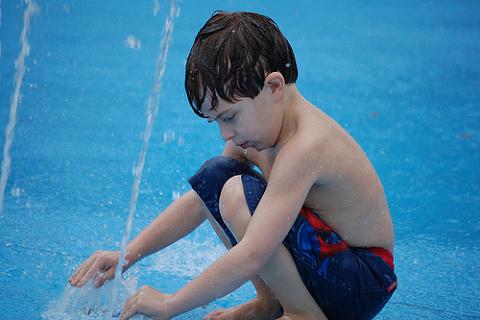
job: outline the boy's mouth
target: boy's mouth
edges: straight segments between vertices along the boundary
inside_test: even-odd
[[[244,143],[239,145],[241,148],[246,149],[248,148],[248,142],[246,142]]]

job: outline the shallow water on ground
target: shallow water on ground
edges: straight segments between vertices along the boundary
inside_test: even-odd
[[[197,118],[189,108],[183,89],[184,62],[196,32],[213,11],[220,8],[257,11],[273,17],[289,39],[296,53],[300,71],[298,87],[306,97],[333,117],[356,138],[376,167],[384,184],[395,224],[396,240],[395,260],[400,287],[377,319],[479,319],[480,265],[480,222],[477,212],[480,207],[480,143],[479,139],[480,99],[480,7],[476,2],[440,1],[423,2],[409,1],[400,2],[312,1],[291,2],[189,1],[178,2],[182,12],[176,21],[161,99],[162,103],[151,137],[132,233],[136,234],[173,199],[188,190],[187,178],[208,158],[218,154],[223,147],[217,128]],[[32,19],[29,40],[32,49],[27,60],[11,153],[12,165],[6,188],[4,214],[0,219],[0,308],[5,319],[39,319],[64,292],[67,278],[76,267],[96,249],[118,249],[125,225],[132,182],[132,168],[140,150],[145,121],[145,106],[155,72],[155,63],[168,5],[166,1],[125,2],[69,1],[45,1],[37,1],[41,11]],[[166,292],[172,292],[191,279],[224,251],[209,226],[204,225],[183,241],[139,263],[127,275],[137,286],[150,285]],[[19,39],[23,24],[24,3],[20,1],[1,1],[0,117],[0,141],[4,142],[14,77],[14,61],[20,50]],[[197,319],[210,310],[239,303],[253,297],[253,286],[246,285],[223,299],[178,318]]]

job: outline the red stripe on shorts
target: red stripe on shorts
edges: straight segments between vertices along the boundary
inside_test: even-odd
[[[392,271],[394,270],[394,264],[393,255],[387,250],[383,248],[379,247],[372,247],[367,249],[375,255],[381,258],[385,263],[391,267]]]
[[[340,252],[350,249],[348,245],[339,235],[336,236],[340,239],[340,243],[328,243],[323,239],[322,234],[335,232],[332,228],[321,219],[314,213],[312,209],[308,208],[302,208],[300,213],[317,232],[317,238],[320,244],[320,258],[322,259],[329,256],[333,256]]]

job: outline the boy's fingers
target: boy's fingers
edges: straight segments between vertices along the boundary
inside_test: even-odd
[[[138,292],[137,292],[130,298],[129,298],[125,304],[124,308],[119,320],[124,320],[128,319],[134,315],[136,314],[136,307],[135,309],[136,302],[138,298]]]
[[[98,261],[99,260],[95,260],[95,262],[91,265],[87,271],[83,276],[78,282],[78,286],[82,286],[89,280],[93,277],[94,277],[97,272],[99,272]]]
[[[136,311],[134,307],[132,305],[132,307],[125,311],[121,317],[120,316],[120,320],[125,320],[129,319],[136,314]]]
[[[104,283],[110,279],[113,278],[115,272],[115,268],[111,267],[104,273],[100,276],[98,278],[95,282],[95,287],[98,287],[96,288],[103,286]]]
[[[82,279],[85,274],[90,268],[92,264],[93,264],[95,259],[89,258],[82,264],[72,276],[69,280],[72,285],[77,285],[80,279]]]
[[[90,259],[86,259],[81,265],[77,267],[75,271],[71,276],[69,280],[70,281],[74,281],[79,275],[82,271],[85,265],[86,264],[88,263]]]

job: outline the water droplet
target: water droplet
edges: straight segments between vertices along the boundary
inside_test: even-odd
[[[169,131],[164,132],[163,141],[165,143],[169,143],[175,140],[176,135],[175,131],[171,130],[167,130]]]
[[[141,44],[140,40],[136,38],[132,35],[129,35],[126,39],[124,43],[125,45],[125,47],[127,47],[131,49],[140,50],[141,46]]]
[[[63,7],[63,9],[66,14],[69,14],[71,10],[71,7],[68,5],[64,4]]]
[[[153,3],[153,15],[156,16],[157,16],[157,15],[160,10],[160,5],[158,0],[154,0]]]
[[[23,190],[17,187],[15,187],[11,189],[11,192],[10,192],[13,197],[18,197],[22,195],[22,192]]]
[[[172,191],[172,200],[175,200],[179,198],[180,197],[180,193],[177,191]]]

